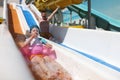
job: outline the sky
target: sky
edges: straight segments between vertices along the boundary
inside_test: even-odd
[[[91,5],[92,9],[93,9],[102,13],[110,17],[120,21],[120,11],[119,13],[120,9],[120,0],[91,0]],[[86,5],[87,5],[87,3],[83,3]]]

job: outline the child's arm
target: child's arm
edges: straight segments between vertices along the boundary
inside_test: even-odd
[[[45,39],[41,38],[42,45],[43,44],[45,44],[47,46],[45,47],[52,48],[52,45],[48,43]]]
[[[34,34],[30,36],[24,43],[23,47],[29,44],[30,44],[30,43],[32,40],[37,34]]]
[[[29,45],[32,40],[33,39],[32,36],[26,40],[23,45],[23,47],[28,45],[28,43]]]
[[[52,48],[52,45],[48,43],[44,44],[47,46],[45,47]]]
[[[52,13],[48,18],[47,20],[49,21],[55,14],[58,10],[59,9],[59,5]]]

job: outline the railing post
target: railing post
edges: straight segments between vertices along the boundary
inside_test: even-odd
[[[91,22],[91,0],[88,0],[88,27],[90,30],[91,26],[91,24],[90,26]]]
[[[91,10],[91,0],[88,0],[88,29],[95,29],[96,27],[92,25],[92,21]]]

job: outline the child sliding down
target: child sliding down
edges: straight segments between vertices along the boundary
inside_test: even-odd
[[[59,64],[55,61],[56,57],[56,55],[55,50],[52,49],[52,45],[51,45],[44,39],[40,37],[39,36],[39,27],[35,26],[33,26],[30,30],[30,34],[31,34],[29,38],[25,40],[27,41],[24,42],[23,48],[22,46],[21,50],[25,58],[30,65],[31,70],[33,71],[35,76],[37,76],[37,80],[72,80],[72,78],[71,78],[69,73],[67,73],[67,71]]]

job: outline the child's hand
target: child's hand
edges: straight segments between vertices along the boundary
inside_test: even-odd
[[[39,34],[35,33],[30,36],[33,38],[34,38],[38,36],[38,35]]]
[[[61,6],[57,6],[58,10],[60,7]]]
[[[60,8],[60,6],[57,6],[57,10],[61,9]]]
[[[51,48],[52,48],[52,45],[47,43],[46,46],[46,47]]]

